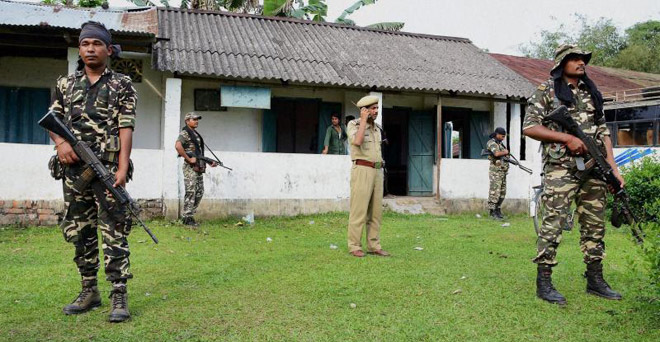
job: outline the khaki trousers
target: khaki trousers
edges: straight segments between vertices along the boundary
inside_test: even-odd
[[[367,231],[367,251],[372,252],[381,249],[380,240],[380,228],[382,213],[383,183],[383,170],[359,165],[353,165],[351,170],[350,189],[350,209],[348,229],[348,250],[351,252],[362,249],[361,241],[363,229],[366,223]]]

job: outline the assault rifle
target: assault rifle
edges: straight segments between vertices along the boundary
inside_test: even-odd
[[[217,158],[216,159],[210,158],[203,156],[197,156],[192,152],[188,151],[190,152],[186,152],[187,156],[191,158],[195,158],[208,164],[212,164],[214,163],[221,167],[222,167],[231,171],[233,171],[232,169],[223,165],[223,164],[215,155],[213,156]],[[212,150],[211,153],[213,153]]]
[[[501,157],[502,160],[518,167],[525,172],[526,172],[531,175],[533,172],[532,170],[522,165],[512,154],[508,154],[508,155]],[[486,149],[482,149],[481,154],[481,156],[494,156],[492,152],[490,150]]]
[[[614,201],[611,219],[611,222],[614,227],[619,228],[624,223],[631,225],[632,234],[639,243],[643,243],[643,232],[640,228],[636,226],[636,219],[631,209],[629,201],[629,196],[616,177],[612,168],[603,155],[596,143],[593,137],[586,135],[570,114],[566,106],[562,105],[553,111],[544,118],[544,122],[554,122],[561,126],[566,132],[580,139],[586,145],[588,153],[594,161],[598,176],[612,188],[614,196]]]
[[[120,206],[125,206],[131,214],[150,236],[153,241],[157,244],[158,240],[148,227],[142,222],[138,215],[140,210],[136,201],[132,199],[123,186],[113,187],[116,180],[114,175],[110,173],[86,143],[78,140],[75,136],[53,112],[49,112],[37,123],[42,127],[58,135],[66,140],[72,147],[77,156],[88,166],[79,179],[87,183],[97,179],[104,189],[108,191]],[[99,202],[104,203],[104,199],[99,198]]]

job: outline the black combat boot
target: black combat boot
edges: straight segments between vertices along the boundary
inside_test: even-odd
[[[193,217],[183,217],[182,220],[182,224],[189,226],[193,226],[194,227],[198,226],[198,225],[194,219]]]
[[[595,295],[608,299],[613,300],[621,300],[622,298],[621,294],[611,289],[607,282],[604,280],[602,270],[603,266],[600,260],[587,264],[587,271],[584,273],[587,279],[587,283],[586,292]]]
[[[97,280],[83,280],[82,283],[82,289],[78,296],[72,303],[68,305],[63,308],[63,312],[68,315],[79,314],[86,312],[95,308],[101,306],[101,299],[100,294],[97,287]]]
[[[506,219],[506,217],[502,214],[500,206],[499,208],[498,206],[495,210],[495,214],[501,219]]]
[[[127,320],[130,318],[130,314],[128,310],[128,297],[127,293],[126,286],[113,286],[113,288],[110,295],[112,307],[109,316],[109,322],[122,322]]]
[[[552,273],[552,269],[550,265],[539,264],[537,267],[537,276],[536,280],[537,290],[537,296],[542,299],[550,303],[562,305],[566,305],[566,300],[564,296],[559,293],[554,287],[552,283],[551,277]]]
[[[496,209],[490,209],[489,212],[489,217],[496,220],[501,220],[500,216],[498,215]]]

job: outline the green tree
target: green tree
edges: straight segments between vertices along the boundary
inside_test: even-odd
[[[549,59],[553,58],[555,49],[561,44],[569,43],[578,45],[582,48],[594,52],[591,63],[598,65],[612,65],[614,60],[619,52],[624,46],[625,40],[611,19],[604,18],[600,18],[592,24],[585,15],[573,14],[580,26],[579,29],[571,31],[566,26],[562,24],[555,30],[544,30],[540,32],[541,38],[539,42],[531,42],[521,45],[519,49],[525,56],[542,59]]]
[[[626,46],[621,50],[616,59],[612,63],[614,67],[653,73],[660,73],[660,21],[653,20],[648,21],[636,24],[626,30]]]
[[[91,8],[100,7],[107,0],[78,0],[76,3],[72,0],[42,0],[41,3],[51,5],[55,5],[59,4],[71,7],[76,7]]]
[[[576,20],[579,24],[579,29],[571,30],[561,23],[556,30],[541,30],[539,41],[532,41],[519,45],[519,50],[527,57],[543,59],[552,59],[556,48],[561,44],[567,43],[576,44],[582,48],[593,52],[592,64],[626,69],[645,72],[660,73],[660,21],[652,20],[636,24],[625,30],[625,34],[621,34],[611,19],[600,18],[593,23],[585,16],[575,13]]]

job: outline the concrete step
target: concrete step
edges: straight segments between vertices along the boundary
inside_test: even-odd
[[[405,214],[422,214],[426,213],[439,216],[446,215],[446,209],[433,197],[420,197],[400,196],[402,197],[394,196],[388,196],[383,199],[384,207],[395,212]]]

